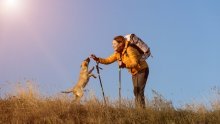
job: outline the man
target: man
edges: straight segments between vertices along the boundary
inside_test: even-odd
[[[110,64],[116,61],[118,61],[119,67],[122,68],[127,68],[128,70],[131,74],[132,75],[133,89],[135,97],[135,103],[136,107],[145,107],[145,100],[144,91],[148,76],[149,72],[149,70],[148,65],[146,61],[141,59],[142,55],[138,52],[138,50],[131,45],[129,43],[123,36],[116,36],[112,42],[112,46],[114,50],[114,53],[110,56],[106,58],[100,58],[93,54],[91,54],[91,58],[92,58],[96,61],[102,64]]]

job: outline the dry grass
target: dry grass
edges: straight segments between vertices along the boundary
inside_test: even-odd
[[[159,94],[155,91],[153,91],[155,95],[151,101],[147,101],[147,107],[144,109],[134,107],[133,102],[134,101],[124,100],[120,108],[117,101],[108,101],[106,106],[102,102],[94,97],[90,97],[90,99],[85,100],[80,104],[74,104],[68,96],[60,95],[55,96],[57,97],[42,97],[37,94],[33,89],[29,88],[24,88],[27,90],[22,90],[15,95],[9,95],[6,97],[0,99],[0,123],[14,123],[18,124],[22,123],[44,123],[48,124],[61,123],[70,124],[77,123],[75,124],[81,123],[110,124],[114,123],[125,124],[129,123],[140,124],[140,123],[147,124],[147,123],[152,124],[216,124],[220,123],[220,107],[219,109],[220,102],[216,100],[213,104],[212,108],[208,110],[205,106],[201,105],[186,105],[185,107],[178,109],[174,108],[171,102],[165,99]]]

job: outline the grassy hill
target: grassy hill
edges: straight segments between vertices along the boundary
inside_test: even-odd
[[[116,101],[111,101],[107,100],[107,104],[105,105],[99,100],[94,97],[89,97],[89,99],[84,99],[81,104],[76,104],[71,102],[72,97],[64,95],[59,95],[51,97],[47,97],[41,96],[29,89],[18,93],[17,94],[5,96],[4,98],[0,98],[0,124],[11,123],[20,124],[29,123],[27,124],[37,123],[41,124],[42,123],[50,124],[59,123],[69,124],[78,123],[107,124],[117,123],[122,124],[132,123],[137,124],[143,123],[144,124],[220,124],[220,102],[213,102],[211,108],[207,109],[206,106],[199,104],[201,105],[190,104],[192,105],[186,105],[181,108],[174,108],[171,101],[166,100],[159,94],[155,91],[153,100],[147,101],[147,105],[145,109],[139,108],[135,108],[133,101],[127,100],[124,99],[121,105]]]

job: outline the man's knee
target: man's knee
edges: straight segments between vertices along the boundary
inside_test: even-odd
[[[134,90],[133,91],[135,96],[138,96],[140,91],[140,88],[138,87],[134,87]]]

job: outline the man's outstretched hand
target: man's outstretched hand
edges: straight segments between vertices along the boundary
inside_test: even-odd
[[[91,53],[90,58],[91,58],[95,61],[98,62],[99,60],[98,56],[97,58],[96,55],[92,54]]]

